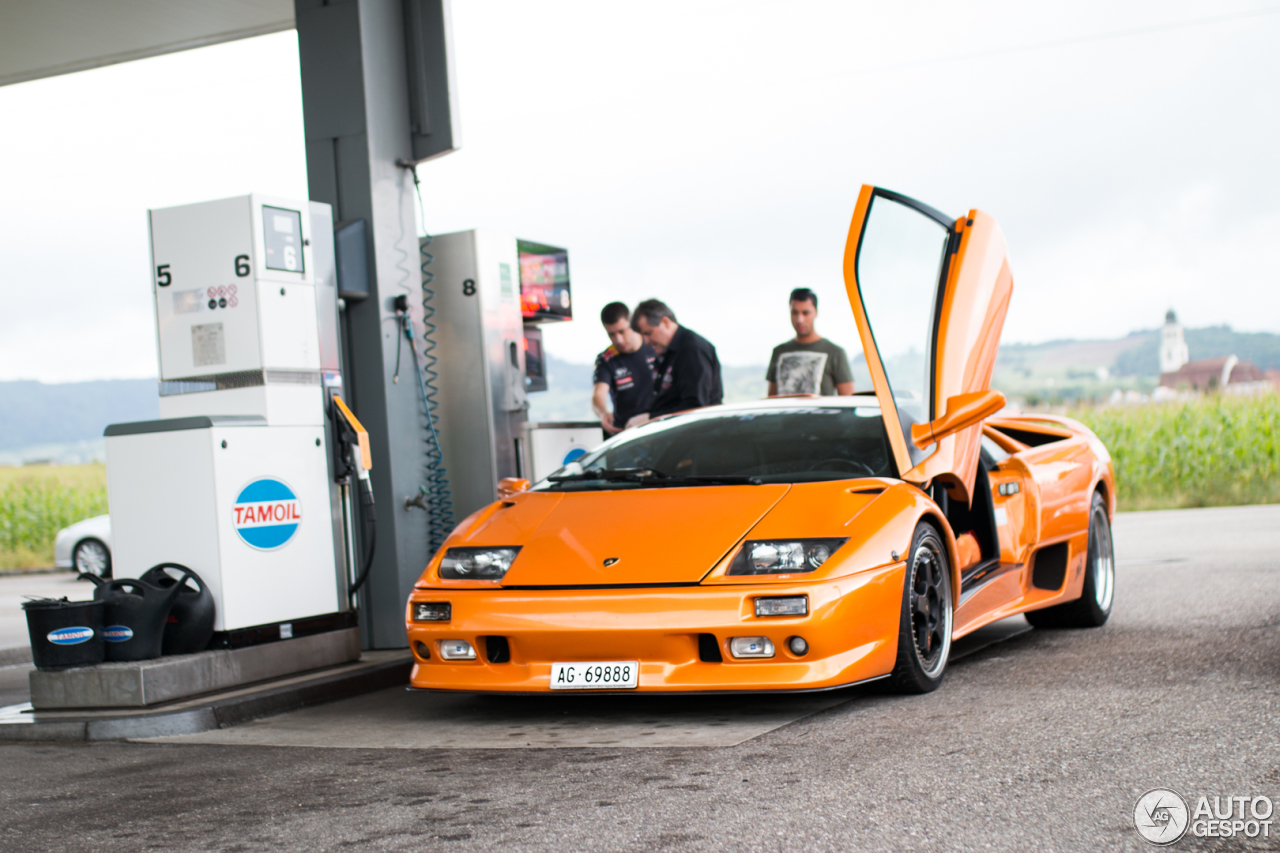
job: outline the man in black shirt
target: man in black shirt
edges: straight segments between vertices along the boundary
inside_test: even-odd
[[[601,320],[612,345],[598,356],[595,364],[592,408],[599,418],[606,434],[612,435],[621,431],[632,416],[648,411],[654,396],[654,363],[658,353],[630,326],[630,311],[622,302],[614,302],[605,306],[601,314]],[[612,413],[605,399],[612,403]]]
[[[670,308],[660,300],[650,299],[639,303],[631,320],[632,326],[659,354],[656,370],[656,386],[655,397],[647,412],[634,417],[626,424],[631,427],[658,416],[721,403],[723,396],[721,370],[715,348],[710,342],[690,329],[680,326]]]

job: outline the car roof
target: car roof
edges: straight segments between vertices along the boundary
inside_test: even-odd
[[[691,410],[666,416],[654,420],[663,421],[685,415],[696,414],[702,416],[709,414],[780,410],[817,407],[828,408],[879,408],[879,402],[874,392],[861,392],[850,396],[791,395],[728,403]]]

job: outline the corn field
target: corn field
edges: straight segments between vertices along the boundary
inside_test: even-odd
[[[0,468],[0,570],[52,566],[54,539],[58,530],[78,521],[107,512],[105,465],[94,464],[75,466],[32,466],[20,468]]]
[[[1118,505],[1122,511],[1280,502],[1280,395],[1267,395],[1253,398],[1210,397],[1194,401],[1134,406],[1079,408],[1067,413],[1088,425],[1109,448],[1115,465]]]

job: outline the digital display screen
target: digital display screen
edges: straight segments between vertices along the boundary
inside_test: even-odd
[[[268,269],[304,273],[301,212],[263,205],[262,212],[266,258],[265,264]]]
[[[520,297],[522,314],[525,322],[564,321],[572,320],[572,311],[567,250],[533,242],[517,240],[520,270]]]
[[[545,391],[548,387],[542,340],[542,333],[539,328],[531,326],[525,326],[524,333],[525,365],[526,365],[525,390],[529,392]]]

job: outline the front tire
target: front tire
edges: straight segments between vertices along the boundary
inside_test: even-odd
[[[945,546],[940,535],[932,525],[923,522],[916,527],[907,561],[900,621],[897,658],[889,683],[896,692],[918,694],[934,691],[941,684],[949,658],[953,616],[950,566]]]
[[[88,538],[76,543],[72,553],[72,565],[77,573],[85,573],[93,575],[105,580],[112,579],[112,568],[110,551],[102,541],[95,538]]]
[[[1115,578],[1113,545],[1105,501],[1101,495],[1095,492],[1091,504],[1086,561],[1086,572],[1081,597],[1073,601],[1024,614],[1029,623],[1038,628],[1083,628],[1100,627],[1108,621],[1113,602]]]

